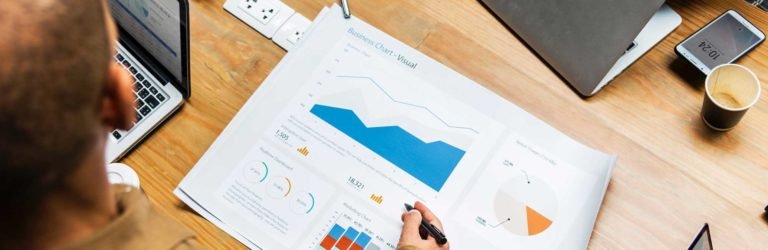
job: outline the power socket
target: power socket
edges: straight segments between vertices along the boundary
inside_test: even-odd
[[[257,4],[258,0],[245,0],[243,1],[238,1],[238,7],[246,9],[250,9]]]
[[[292,8],[278,0],[227,0],[223,8],[259,32],[266,37],[271,39],[279,29],[295,12]]]
[[[264,25],[266,25],[281,11],[277,7],[270,3],[263,0],[245,0],[240,2],[240,10],[246,11],[249,15]]]
[[[299,41],[308,27],[311,25],[311,21],[299,13],[296,13],[292,16],[281,26],[272,39],[278,45],[288,51],[299,42]]]

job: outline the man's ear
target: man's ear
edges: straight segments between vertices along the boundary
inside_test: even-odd
[[[111,129],[117,129],[128,130],[133,126],[133,122],[136,116],[134,106],[135,95],[132,90],[133,81],[130,75],[120,66],[114,63],[110,63],[107,81],[104,90],[101,113],[103,122],[105,126]]]

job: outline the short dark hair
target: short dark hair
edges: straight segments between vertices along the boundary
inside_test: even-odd
[[[0,244],[3,237],[15,237],[11,234],[25,235],[30,228],[28,224],[40,203],[61,178],[73,170],[96,143],[99,135],[101,104],[111,56],[110,45],[105,22],[104,3],[100,0],[13,0],[0,2],[0,80],[0,199],[4,200],[0,208],[0,214],[12,220],[10,226],[4,218],[4,228],[0,228]],[[17,229],[7,229],[16,223]]]

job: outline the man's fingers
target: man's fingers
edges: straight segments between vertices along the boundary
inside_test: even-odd
[[[422,240],[419,233],[419,229],[422,220],[422,216],[419,211],[415,210],[408,211],[410,212],[403,213],[402,217],[403,221],[403,229],[401,233],[400,242],[416,242]]]
[[[438,227],[440,230],[444,230],[441,222],[433,212],[424,204],[418,201],[416,201],[414,207],[415,209],[420,211],[424,219]]]

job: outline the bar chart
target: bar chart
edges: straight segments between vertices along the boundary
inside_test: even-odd
[[[312,242],[307,249],[324,250],[394,250],[399,236],[399,229],[388,223],[383,222],[381,218],[375,215],[363,207],[353,206],[347,202],[342,202],[329,215],[328,219],[316,229]]]
[[[317,249],[330,250],[337,250],[335,249],[344,250],[380,250],[379,246],[371,242],[371,236],[367,233],[350,226],[344,227],[338,224],[334,224],[334,225],[318,246]]]
[[[361,250],[366,249],[377,250],[381,248],[375,244],[371,243],[371,236],[366,233],[352,227],[343,227],[335,223],[331,229],[320,244],[317,249],[331,250],[334,249],[340,249]]]

